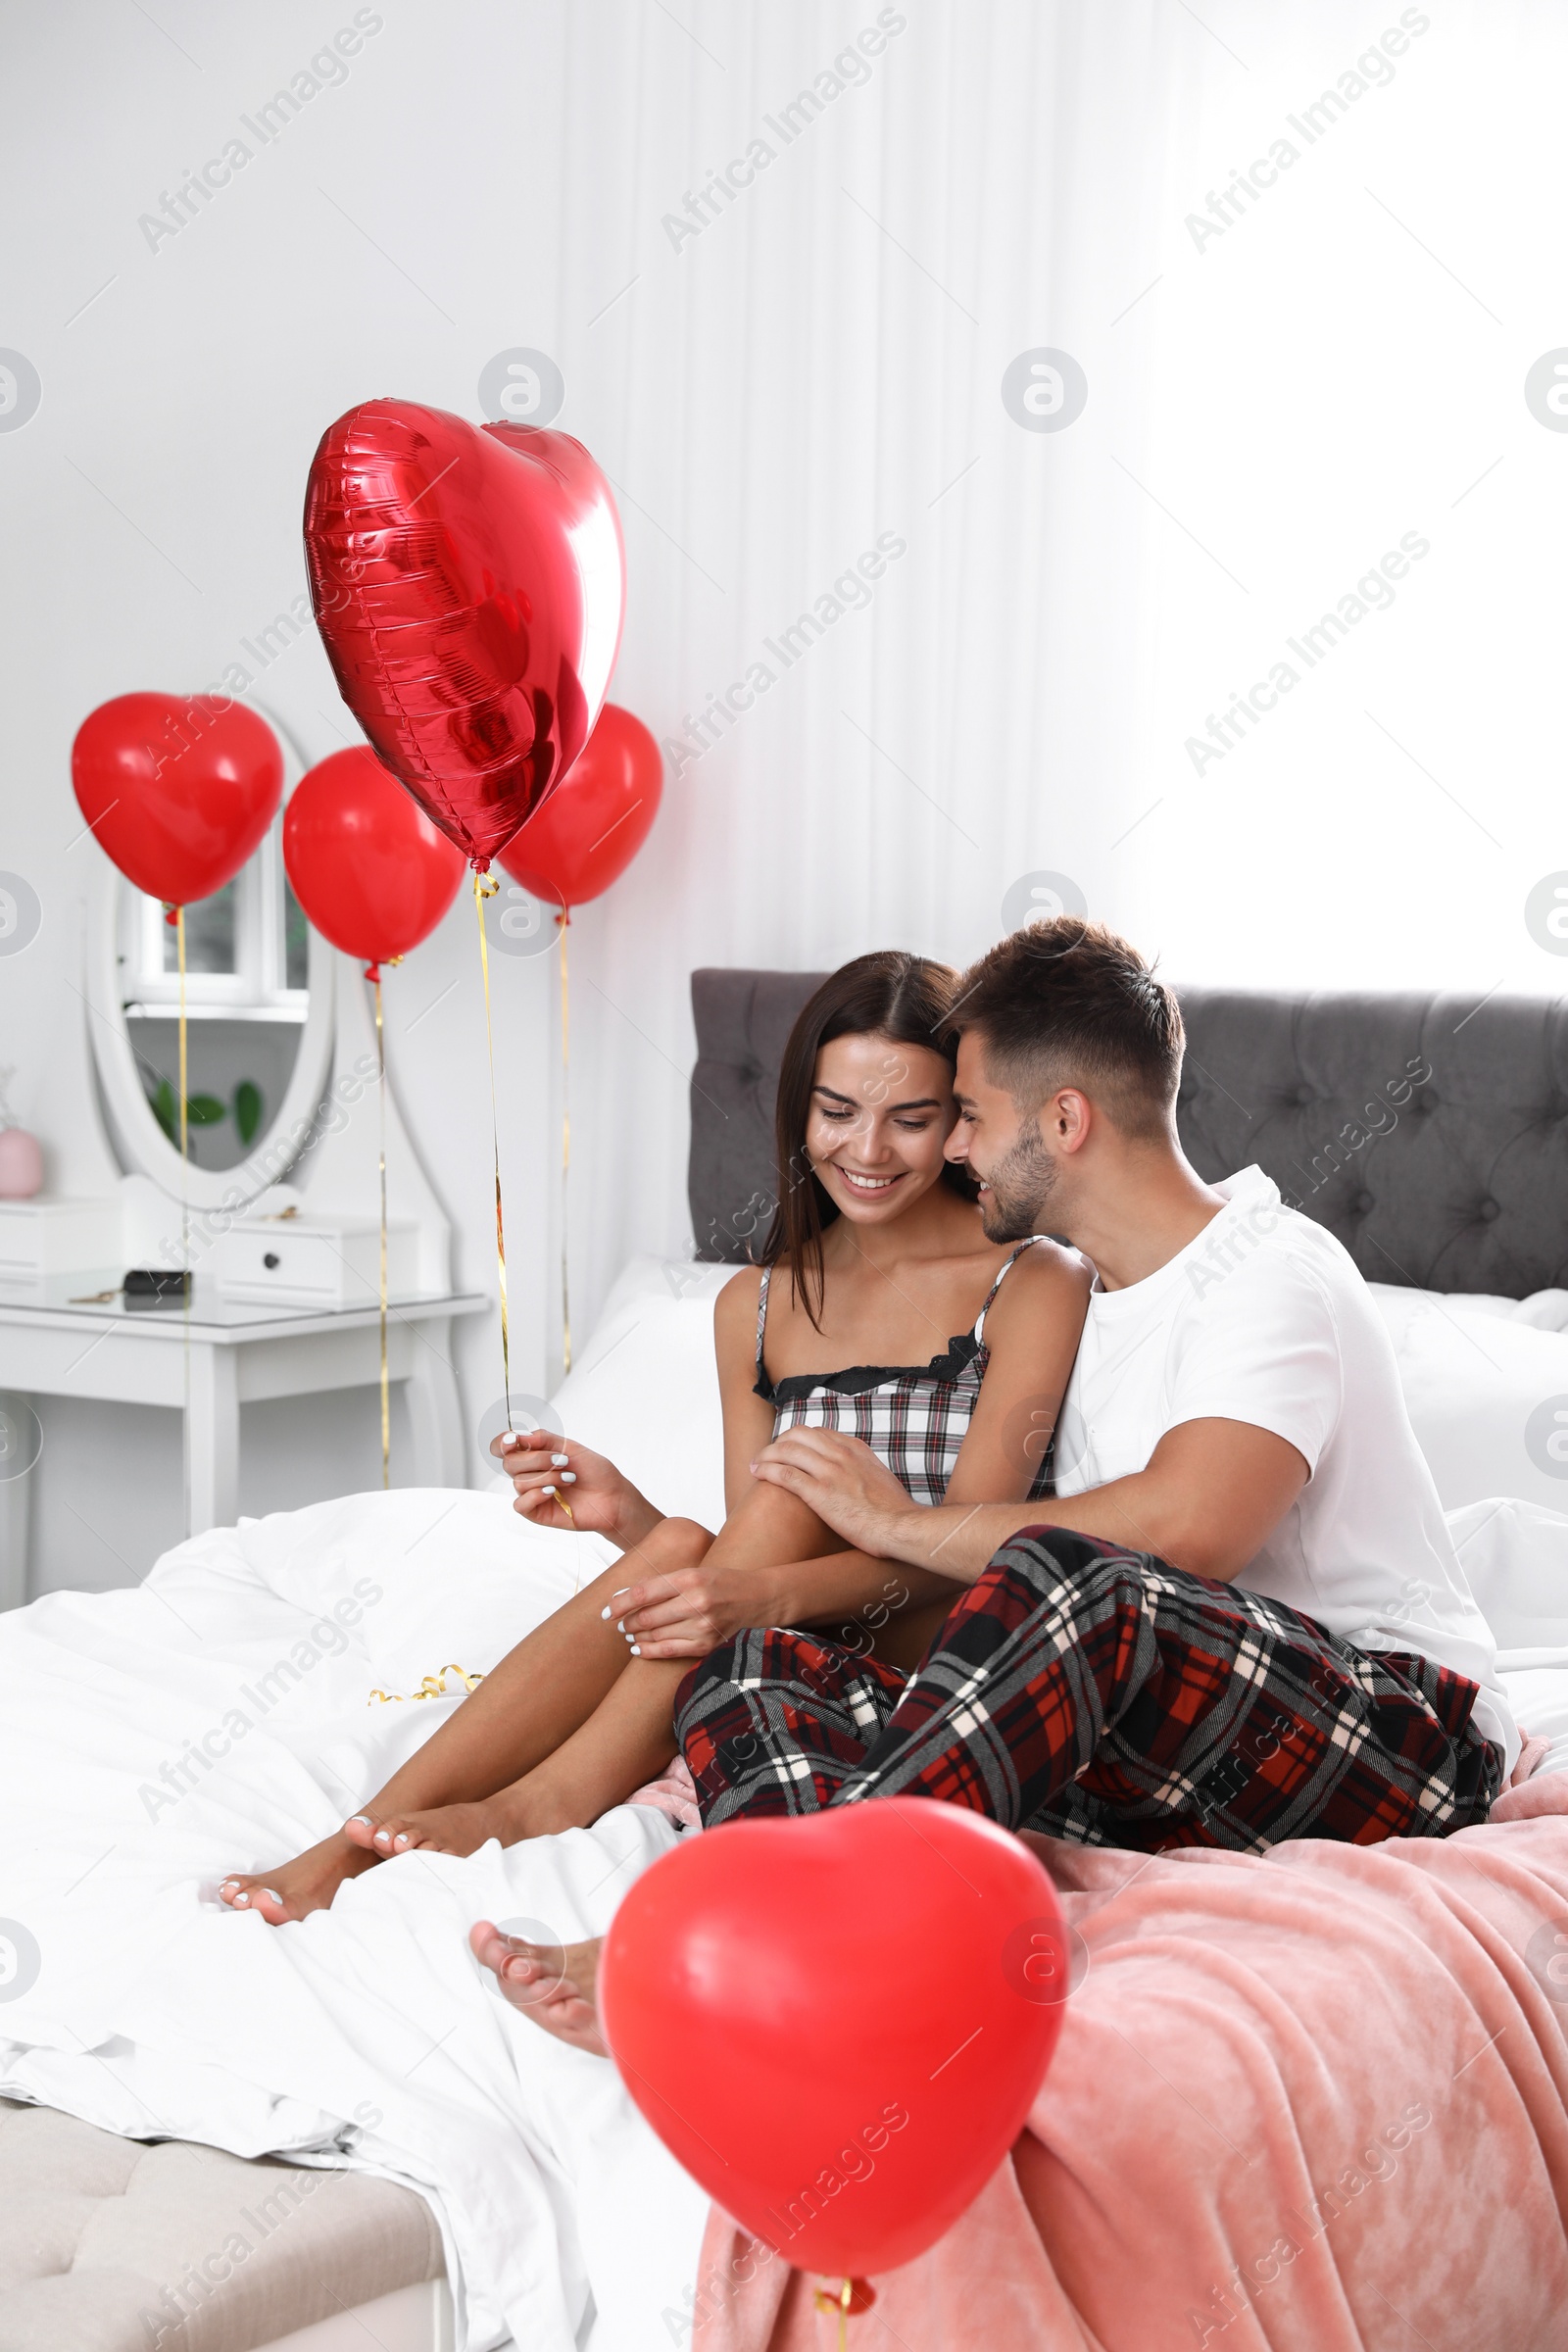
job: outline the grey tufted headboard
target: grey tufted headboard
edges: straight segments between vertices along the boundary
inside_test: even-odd
[[[1256,1160],[1288,1199],[1336,1234],[1369,1281],[1522,1298],[1539,1289],[1568,1285],[1568,1001],[1410,993],[1277,994],[1179,988],[1189,1043],[1177,1112],[1183,1144],[1198,1170],[1210,1181]],[[740,1262],[765,1231],[773,1200],[772,1110],[781,1053],[795,1016],[824,974],[706,968],[692,975],[699,1057],[693,1074],[689,1199],[700,1256]]]

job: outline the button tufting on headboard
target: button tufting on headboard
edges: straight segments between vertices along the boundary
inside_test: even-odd
[[[1568,1000],[1393,993],[1289,994],[1179,988],[1190,1045],[1177,1114],[1183,1144],[1199,1172],[1211,1181],[1255,1160],[1278,1182],[1287,1199],[1336,1233],[1369,1280],[1518,1297],[1568,1284]],[[740,1263],[765,1225],[775,1191],[771,1122],[776,1074],[792,1021],[823,974],[710,969],[692,975],[699,1055],[693,1075],[689,1194],[699,1255]]]

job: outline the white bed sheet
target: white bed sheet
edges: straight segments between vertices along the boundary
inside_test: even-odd
[[[525,1529],[502,1496],[410,1491],[352,1498],[205,1536],[166,1556],[139,1590],[103,1595],[56,1594],[0,1621],[0,1785],[22,1794],[0,1821],[0,1927],[23,1962],[0,1995],[0,2092],[45,2101],[130,2135],[193,2137],[247,2156],[273,2151],[384,2171],[425,2194],[444,2231],[461,2345],[481,2352],[514,2339],[528,2352],[640,2352],[661,2339],[660,2312],[689,2310],[707,2203],[636,2114],[612,2067],[554,2042],[508,2008],[466,1949],[473,1919],[533,1920],[565,1941],[602,1931],[630,1881],[676,1838],[663,1815],[622,1806],[591,1830],[457,1859],[410,1854],[343,1888],[332,1908],[283,1932],[216,1903],[216,1882],[229,1870],[275,1863],[333,1829],[459,1701],[373,1702],[371,1689],[407,1692],[449,1662],[483,1671],[612,1554],[603,1544]]]

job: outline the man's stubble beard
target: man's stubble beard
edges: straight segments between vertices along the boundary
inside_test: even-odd
[[[987,1240],[1000,1243],[1021,1241],[1045,1231],[1046,1206],[1059,1180],[1059,1169],[1037,1130],[1030,1131],[1006,1152],[985,1180],[990,1189],[991,1200],[982,1204],[982,1224]]]

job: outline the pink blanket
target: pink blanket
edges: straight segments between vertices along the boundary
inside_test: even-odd
[[[1013,2154],[968,2214],[928,2256],[876,2281],[874,2305],[848,2323],[853,2352],[1562,2352],[1568,2337],[1568,1817],[1540,1811],[1433,1842],[1396,1840],[1366,1849],[1302,1839],[1259,1857],[1190,1851],[1151,1859],[1037,1838],[1086,1963],[1048,2080]],[[813,2281],[789,2271],[714,2212],[706,2239],[693,2352],[828,2352],[838,2323],[812,2312]]]

